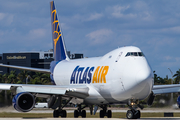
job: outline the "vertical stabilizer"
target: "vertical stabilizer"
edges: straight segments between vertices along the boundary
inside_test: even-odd
[[[58,19],[57,14],[54,3],[54,1],[52,1],[50,2],[51,18],[52,33],[53,45],[54,55],[54,59],[55,61],[59,61],[67,59],[69,59],[67,55],[67,54],[64,41],[62,35],[61,29],[60,28]]]

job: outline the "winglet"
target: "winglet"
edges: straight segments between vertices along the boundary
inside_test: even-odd
[[[50,3],[51,17],[52,33],[53,43],[54,55],[54,59],[55,61],[59,61],[67,59],[67,60],[70,58],[68,58],[66,50],[64,41],[62,35],[61,29],[60,28],[58,19],[57,14],[54,3],[54,1],[51,1]]]

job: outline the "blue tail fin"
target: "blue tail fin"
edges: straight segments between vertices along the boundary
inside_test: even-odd
[[[59,61],[63,60],[68,59],[68,57],[66,51],[65,44],[63,40],[61,29],[60,30],[58,19],[56,10],[54,5],[54,1],[51,1],[50,3],[51,13],[51,17],[52,33],[53,43],[54,57],[54,61]]]

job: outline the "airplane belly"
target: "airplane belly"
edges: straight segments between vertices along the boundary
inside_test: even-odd
[[[101,89],[100,93],[103,98],[110,103],[117,103],[125,101],[131,99],[137,99],[141,100],[146,98],[150,93],[152,88],[151,84],[147,83],[149,82],[144,81],[144,82],[135,85],[130,88],[126,87],[126,83],[123,87],[121,84],[117,84],[115,85],[114,83],[113,87],[117,89],[115,89],[111,88],[110,91],[109,91],[104,88],[104,89],[105,90]]]
[[[91,85],[87,85],[89,88],[89,95],[86,99],[85,97],[85,103],[96,104],[106,104],[109,102],[100,94],[99,89]]]

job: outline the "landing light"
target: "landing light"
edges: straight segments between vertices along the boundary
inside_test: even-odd
[[[132,102],[131,104],[132,106],[136,104]]]

